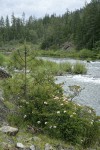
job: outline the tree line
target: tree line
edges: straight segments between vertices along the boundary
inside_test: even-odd
[[[6,43],[12,41],[16,41],[23,42],[25,38],[28,42],[30,42],[34,44],[40,44],[42,49],[48,49],[52,48],[53,49],[57,49],[61,47],[65,42],[70,42],[74,44],[77,50],[79,50],[85,48],[92,50],[94,49],[99,50],[100,50],[100,0],[91,0],[90,4],[85,3],[85,6],[79,10],[76,10],[72,12],[68,10],[61,16],[56,16],[56,14],[49,15],[47,14],[42,18],[36,19],[35,17],[31,16],[27,19],[25,19],[25,13],[22,14],[22,17],[15,17],[14,13],[12,13],[11,17],[11,21],[8,16],[6,16],[5,20],[3,16],[1,16],[0,21],[0,46],[1,46]]]

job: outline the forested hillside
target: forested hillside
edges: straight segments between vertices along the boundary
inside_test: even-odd
[[[36,19],[35,17],[31,16],[27,19],[25,19],[25,13],[23,13],[21,18],[19,18],[15,17],[14,13],[12,13],[11,20],[7,15],[5,19],[1,15],[0,22],[0,46],[2,47],[5,43],[10,42],[14,42],[16,41],[21,43],[22,42],[23,42],[25,38],[28,42],[32,42],[34,44],[40,44],[41,49],[57,49],[62,47],[65,42],[69,43],[74,45],[77,50],[79,50],[85,48],[92,50],[100,50],[100,0],[91,0],[90,4],[85,4],[85,5],[82,9],[71,12],[68,10],[61,16],[57,16],[53,13],[50,17],[47,13],[44,18],[42,18]]]

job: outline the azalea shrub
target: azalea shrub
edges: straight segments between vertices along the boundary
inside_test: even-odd
[[[56,96],[51,99],[52,98],[50,98],[46,100],[41,99],[43,100],[36,99],[32,101],[29,103],[26,102],[22,110],[24,121],[25,121],[29,124],[43,130],[44,133],[47,134],[52,137],[59,138],[67,142],[69,142],[72,144],[80,144],[84,146],[85,147],[91,146],[91,144],[95,144],[98,140],[99,134],[100,134],[99,130],[99,126],[100,120],[98,119],[97,118],[93,110],[89,108],[87,110],[81,106],[76,104],[72,102],[67,100],[66,98],[62,97],[63,98]],[[95,142],[94,140],[95,137]]]

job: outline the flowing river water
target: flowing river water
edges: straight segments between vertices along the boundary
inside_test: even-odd
[[[85,75],[69,75],[67,74],[63,76],[57,76],[57,80],[56,83],[63,83],[64,94],[68,94],[70,92],[69,90],[69,86],[76,85],[81,86],[82,90],[83,89],[79,94],[78,96],[74,98],[74,101],[77,103],[88,106],[92,107],[96,112],[97,115],[100,115],[100,61],[98,61],[92,62],[94,61],[88,62],[80,60],[77,60],[65,58],[54,58],[44,57],[41,59],[43,59],[55,62],[57,63],[68,62],[72,63],[72,64],[77,62],[77,61],[85,64],[87,68],[87,74]]]

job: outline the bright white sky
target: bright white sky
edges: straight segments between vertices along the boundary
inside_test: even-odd
[[[39,18],[45,16],[45,14],[50,14],[50,15],[54,13],[57,15],[61,15],[65,13],[67,9],[71,11],[75,10],[76,9],[82,8],[85,4],[85,2],[89,3],[92,0],[0,0],[0,16],[4,16],[5,17],[7,15],[11,16],[12,12],[14,12],[15,16],[18,17],[22,16],[22,13],[25,12],[26,17],[30,16],[31,15],[37,17],[35,18]]]

